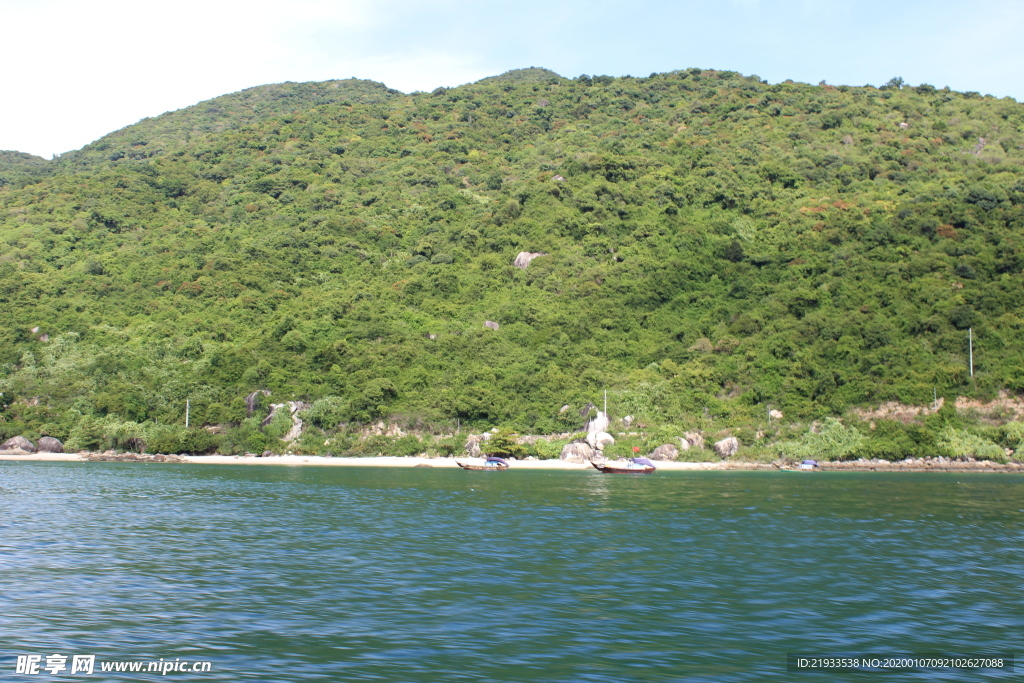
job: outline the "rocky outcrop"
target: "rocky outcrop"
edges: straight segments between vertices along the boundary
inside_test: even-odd
[[[246,396],[245,401],[247,408],[247,416],[251,417],[257,406],[258,396],[262,395],[269,397],[272,393],[267,390],[257,390]]]
[[[686,451],[690,449],[691,445],[688,440],[684,437],[678,437],[679,443],[678,451]]]
[[[595,454],[595,450],[586,443],[576,442],[564,445],[559,458],[563,461],[571,463],[584,464],[590,462]]]
[[[588,433],[586,440],[587,444],[593,449],[597,451],[603,451],[606,446],[614,444],[615,440],[611,435],[604,431]]]
[[[592,433],[607,432],[610,425],[610,421],[607,415],[603,412],[599,411],[596,417],[589,421],[586,430],[588,434]]]
[[[713,446],[713,448],[718,455],[724,459],[732,456],[736,454],[740,446],[739,440],[735,437],[728,437],[717,442]]]
[[[654,449],[654,451],[648,456],[650,460],[663,461],[673,461],[677,459],[679,451],[674,444],[664,444]]]
[[[62,442],[54,437],[45,436],[40,438],[37,444],[38,452],[59,453],[64,453],[64,448]]]
[[[303,422],[298,415],[299,411],[307,409],[311,406],[305,402],[297,401],[291,401],[280,404],[272,404],[270,413],[261,423],[261,428],[265,428],[271,422],[278,412],[288,410],[292,425],[287,433],[281,437],[283,441],[288,442],[294,441],[300,437],[303,429]]]
[[[15,436],[0,444],[0,451],[12,451],[19,450],[28,453],[35,453],[37,450],[35,445],[25,437],[21,436]]]
[[[396,423],[390,422],[378,421],[377,423],[363,427],[359,432],[359,438],[364,439],[373,436],[377,436],[400,437],[405,435],[405,431]]]
[[[484,322],[484,327],[497,331],[501,327],[498,323],[488,320]]]
[[[769,411],[769,418],[779,420],[783,419],[783,414],[780,410],[773,409]]]
[[[628,415],[620,419],[624,428],[629,428],[633,423],[635,417]]]
[[[684,433],[684,437],[691,446],[698,449],[703,449],[705,446],[705,440],[702,432],[698,431],[692,431]]]
[[[468,457],[479,457],[481,454],[481,449],[480,444],[483,439],[482,435],[470,435],[465,445],[465,452]]]
[[[513,266],[525,270],[533,259],[538,257],[547,255],[546,253],[536,252],[538,253],[526,252],[519,252],[513,263]]]

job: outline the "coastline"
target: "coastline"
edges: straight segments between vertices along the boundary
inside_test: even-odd
[[[75,462],[140,462],[239,465],[386,467],[457,468],[456,460],[470,459],[461,457],[433,458],[413,456],[335,457],[297,455],[276,455],[263,457],[222,455],[157,455],[126,453],[36,453],[0,452],[0,461]],[[822,462],[816,471],[889,472],[980,472],[1024,473],[1024,463],[1012,463],[1002,464],[991,461],[944,461],[919,459],[914,461],[868,461]],[[658,461],[655,466],[662,471],[780,471],[776,464],[738,461],[699,462]],[[581,464],[554,459],[514,461],[512,469],[554,470],[592,470],[590,463]],[[801,471],[783,467],[781,471]]]

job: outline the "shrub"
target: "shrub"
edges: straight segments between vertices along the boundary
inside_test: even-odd
[[[672,443],[678,445],[678,441],[671,437],[667,437],[669,441],[662,441],[652,446],[653,441],[641,436],[629,436],[617,438],[615,443],[605,447],[604,451],[604,455],[610,459],[627,458],[633,457],[637,455],[645,455],[662,443]],[[634,446],[640,449],[639,453],[633,453]]]
[[[208,453],[216,450],[222,440],[221,436],[212,433],[205,429],[199,428],[184,429],[180,434],[180,439],[178,452],[194,453]]]
[[[310,408],[303,411],[299,417],[322,429],[333,429],[344,420],[348,409],[348,402],[338,396],[327,396],[313,402]]]
[[[568,440],[556,440],[538,439],[533,445],[531,454],[542,460],[553,459],[558,459],[565,444],[569,442]]]
[[[827,418],[818,432],[808,431],[800,439],[780,442],[776,447],[781,455],[799,460],[806,459],[837,460],[849,459],[862,447],[865,441],[864,435],[854,428],[845,426],[837,418]]]
[[[518,434],[510,430],[503,429],[498,432],[493,434],[491,438],[481,444],[481,450],[489,455],[505,458],[511,457],[520,458],[525,457],[527,449],[516,441]]]
[[[1002,434],[1001,443],[1002,445],[1015,451],[1017,456],[1024,455],[1024,424],[1022,422],[1013,421],[1004,425],[1001,429]]]
[[[275,439],[279,439],[289,432],[292,426],[292,422],[290,410],[286,407],[277,409],[270,421],[263,429],[264,433],[270,438]]]
[[[65,448],[68,452],[81,451],[91,451],[104,450],[107,446],[107,440],[104,421],[90,417],[84,417],[71,429]]]
[[[242,421],[237,427],[228,430],[218,447],[219,453],[234,454],[247,452],[260,453],[267,449],[268,441],[266,435],[259,430],[260,419],[257,415]]]
[[[1002,463],[1008,462],[1005,453],[1001,447],[981,437],[962,429],[955,429],[950,427],[943,430],[939,439],[939,444],[946,449],[955,457],[973,457],[980,460],[991,460]]]
[[[948,454],[946,450],[939,444],[934,431],[926,426],[914,423],[905,424],[894,420],[878,420],[874,429],[869,432],[868,438],[856,452],[855,456],[871,459],[880,459],[892,461],[900,460],[910,457],[916,458]]]
[[[458,440],[454,437],[436,438],[433,444],[433,448],[440,456],[448,457],[453,455],[460,450],[460,445]]]
[[[406,435],[395,440],[391,450],[395,455],[404,456],[412,456],[417,455],[424,450],[422,442],[416,436],[410,435]]]

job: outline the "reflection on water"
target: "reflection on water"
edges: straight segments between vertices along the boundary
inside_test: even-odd
[[[727,472],[666,473],[634,478],[586,472],[511,471],[499,474],[443,470],[45,463],[4,463],[0,465],[0,625],[11,673],[14,654],[88,653],[103,659],[208,658],[215,669],[201,680],[370,681],[756,681],[785,678],[786,653],[830,652],[867,653],[1011,651],[1024,633],[1024,610],[1019,599],[1024,515],[1021,480],[1011,475]],[[978,680],[1003,674],[901,673],[901,680]]]

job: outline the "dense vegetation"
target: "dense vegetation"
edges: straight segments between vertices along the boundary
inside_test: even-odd
[[[0,151],[0,303],[6,320],[0,335],[0,436],[46,433],[87,445],[182,424],[188,397],[193,425],[233,424],[227,449],[256,448],[266,436],[248,417],[243,397],[257,388],[315,404],[306,422],[329,433],[388,418],[412,425],[503,427],[538,433],[578,429],[581,411],[607,388],[613,412],[656,424],[718,419],[720,424],[751,422],[776,407],[790,418],[820,418],[884,399],[922,404],[939,395],[1024,391],[1024,277],[1024,107],[1012,100],[892,82],[880,88],[766,83],[756,77],[693,69],[638,78],[563,77],[529,68],[456,88],[406,95],[372,82],[351,80],[258,87],[143,121],[54,160]],[[172,436],[193,451],[211,447],[208,433]],[[519,251],[544,252],[523,270],[510,265]],[[968,375],[967,329],[973,328],[975,375]]]

